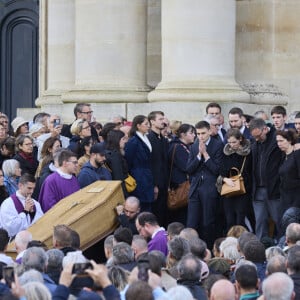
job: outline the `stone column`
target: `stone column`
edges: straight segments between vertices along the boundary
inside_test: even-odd
[[[236,7],[235,0],[162,0],[162,79],[154,91],[148,95],[149,101],[225,101],[245,102],[249,101],[249,95],[241,90],[235,79],[235,35]]]
[[[72,91],[63,95],[62,98],[64,102],[84,101],[89,102],[143,102],[147,100],[147,94],[149,89],[146,83],[146,46],[147,4],[147,0],[100,0],[76,0],[76,18],[75,87]]]
[[[237,49],[236,59],[237,79],[243,88],[248,91],[251,97],[251,102],[259,104],[264,104],[272,106],[277,105],[288,105],[288,110],[299,110],[300,76],[299,70],[300,68],[300,24],[299,20],[300,6],[300,2],[296,0],[287,0],[283,1],[273,0],[261,1],[263,0],[245,1],[237,1]]]
[[[61,94],[73,88],[75,79],[74,75],[75,29],[75,6],[73,0],[44,0],[40,2],[40,38],[39,87],[39,97],[36,101],[36,105],[40,106],[61,104]]]

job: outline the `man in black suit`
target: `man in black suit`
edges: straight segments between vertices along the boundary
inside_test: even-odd
[[[216,237],[216,222],[217,204],[219,197],[215,184],[218,176],[220,167],[223,157],[223,143],[215,139],[210,136],[211,132],[209,123],[205,121],[200,121],[195,125],[198,138],[192,146],[191,149],[187,165],[187,171],[190,176],[191,182],[189,197],[187,226],[198,230],[201,238],[207,242],[209,248],[211,248]]]
[[[256,225],[256,234],[259,239],[265,236],[268,236],[268,222],[270,216],[276,225],[277,233],[280,233],[280,223],[282,215],[280,199],[280,180],[278,170],[283,161],[284,157],[282,152],[278,147],[276,140],[276,132],[275,127],[268,127],[264,120],[260,119],[254,119],[250,121],[249,127],[251,134],[255,140],[252,144],[251,150],[252,152],[253,176],[252,183],[253,206],[255,215]]]
[[[253,140],[253,138],[250,133],[249,129],[245,126],[244,122],[243,113],[242,109],[241,109],[237,107],[233,107],[229,112],[228,117],[229,124],[231,128],[236,128],[240,130],[244,137],[252,142]]]
[[[151,144],[152,148],[151,158],[152,162],[152,172],[154,180],[154,194],[155,200],[152,206],[152,211],[158,219],[158,223],[162,225],[162,226],[166,226],[167,196],[169,171],[168,166],[168,143],[167,139],[163,136],[161,132],[166,126],[164,122],[165,119],[163,111],[152,111],[148,116],[151,128],[148,135],[148,138]]]

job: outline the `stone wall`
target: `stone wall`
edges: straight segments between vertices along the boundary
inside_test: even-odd
[[[88,102],[93,104],[96,119],[105,123],[113,114],[121,114],[130,119],[137,114],[146,114],[152,110],[163,110],[172,119],[179,119],[194,123],[204,116],[207,103],[214,100],[220,103],[226,116],[229,109],[234,106],[241,106],[249,115],[261,108],[269,112],[273,105],[284,105],[290,110],[300,110],[297,100],[300,90],[300,20],[298,16],[300,12],[300,0],[116,0],[112,2],[108,0],[46,0],[41,2],[40,41],[40,96],[35,103],[42,109],[51,113],[59,111],[67,122],[72,122],[74,102]],[[33,115],[33,110],[20,110],[18,114]]]

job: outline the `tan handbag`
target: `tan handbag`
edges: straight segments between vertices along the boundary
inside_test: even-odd
[[[135,178],[134,178],[130,175],[128,173],[128,177],[124,180],[126,189],[129,193],[134,191],[136,188],[137,184]]]
[[[190,186],[190,184],[188,180],[179,185],[176,189],[169,189],[168,194],[168,199],[167,204],[169,209],[172,210],[178,209],[182,207],[184,207],[188,205],[188,198]]]
[[[241,171],[235,167],[230,169],[230,179],[235,183],[233,187],[228,185],[225,183],[222,184],[221,195],[227,197],[232,197],[245,194],[247,192],[246,191],[242,174],[243,171],[246,158],[245,156],[244,159],[242,166]],[[236,175],[231,174],[236,171]]]

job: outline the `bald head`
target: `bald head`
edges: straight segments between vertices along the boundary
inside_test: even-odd
[[[213,285],[211,289],[210,300],[235,300],[235,290],[234,285],[228,280],[222,279],[217,281],[213,284]]]
[[[16,236],[14,242],[15,240],[15,245],[17,253],[19,253],[27,249],[27,246],[30,241],[32,241],[32,235],[29,231],[23,230],[25,231],[20,231]]]
[[[133,196],[129,196],[126,200],[126,201],[124,202],[129,203],[133,205],[134,204],[139,207],[140,206],[140,202],[138,198]]]
[[[140,211],[140,203],[139,199],[133,196],[131,196],[127,198],[124,205],[124,212],[126,216],[130,219],[134,219]]]

